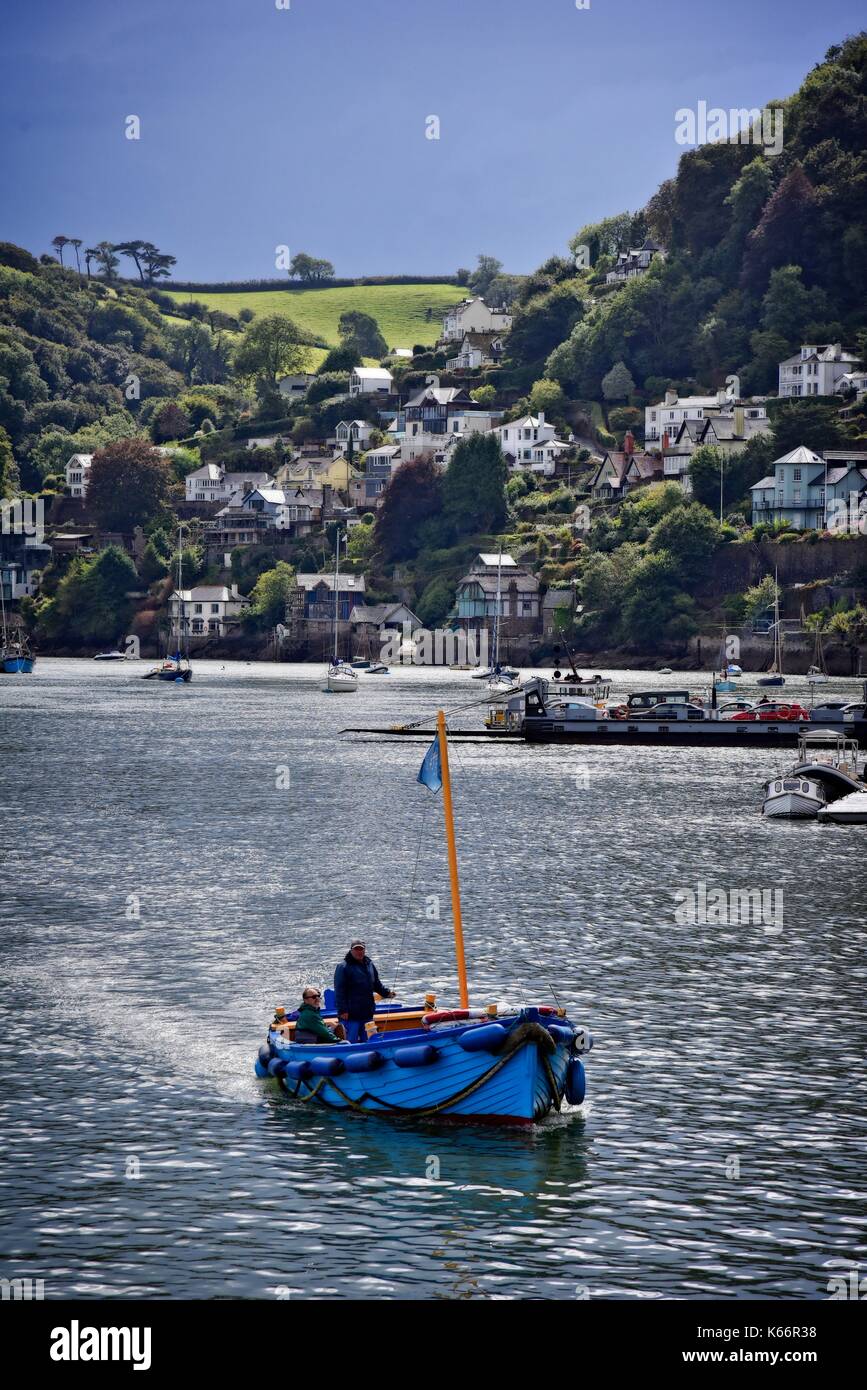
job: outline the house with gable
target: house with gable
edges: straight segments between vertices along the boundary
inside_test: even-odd
[[[481,297],[471,297],[463,300],[453,308],[447,311],[443,318],[440,342],[445,343],[462,342],[467,333],[495,334],[508,333],[512,324],[512,315],[499,308],[489,308]]]
[[[826,529],[835,517],[867,516],[867,451],[828,450],[822,455],[800,445],[774,462],[771,472],[752,487],[752,524],[788,522],[794,530]]]

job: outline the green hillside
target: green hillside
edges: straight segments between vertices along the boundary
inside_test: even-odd
[[[365,312],[375,318],[389,347],[411,347],[415,343],[429,345],[436,341],[445,309],[460,301],[465,291],[451,284],[412,284],[408,285],[373,285],[305,290],[241,291],[168,291],[178,302],[193,299],[234,316],[245,308],[251,309],[259,316],[276,313],[286,314],[301,328],[333,345],[339,344],[338,323],[342,313],[353,310]],[[433,309],[432,317],[427,319],[426,310]]]

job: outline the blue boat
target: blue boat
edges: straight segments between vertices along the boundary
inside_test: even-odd
[[[257,1077],[273,1080],[290,1098],[339,1110],[350,1110],[399,1118],[469,1120],[532,1125],[566,1103],[578,1106],[585,1098],[585,1070],[580,1055],[590,1050],[593,1039],[554,1008],[527,1007],[511,1015],[467,1021],[456,1020],[373,1034],[365,1043],[295,1044],[273,1029],[254,1063]]]
[[[11,653],[7,650],[2,657],[2,669],[5,674],[29,674],[33,672],[35,660],[32,656],[19,653]]]
[[[564,1105],[580,1105],[584,1100],[586,1081],[582,1057],[593,1045],[591,1034],[571,1021],[563,1008],[537,1004],[500,1014],[494,1004],[480,1010],[469,1007],[444,713],[439,711],[437,736],[424,760],[418,780],[443,795],[460,1000],[459,1008],[437,1011],[435,996],[427,996],[423,1009],[392,1003],[378,1005],[364,1042],[295,1043],[292,1036],[294,1024],[282,1008],[278,1009],[254,1064],[256,1077],[277,1085],[288,1097],[303,1103],[393,1118],[533,1124]],[[328,991],[324,1022],[337,1024]]]

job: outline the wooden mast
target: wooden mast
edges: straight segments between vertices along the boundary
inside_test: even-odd
[[[441,709],[437,716],[437,725],[439,745],[445,822],[451,887],[452,910],[461,1008],[468,1008],[469,1002],[463,935],[457,860],[449,768],[445,714]]]

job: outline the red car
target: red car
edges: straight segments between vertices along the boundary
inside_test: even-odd
[[[765,705],[759,704],[755,709],[738,713],[732,716],[732,721],[753,720],[772,722],[800,722],[809,721],[810,717],[809,712],[797,702],[770,702]]]

